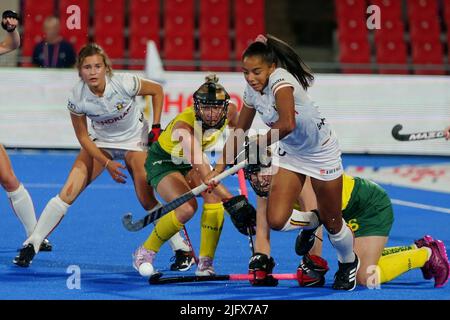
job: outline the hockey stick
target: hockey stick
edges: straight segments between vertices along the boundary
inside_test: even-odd
[[[183,224],[183,229],[182,229],[190,250],[191,250],[195,262],[198,266],[199,261],[198,258],[195,253],[189,236],[187,232],[187,230],[185,226]]]
[[[249,274],[235,274],[221,275],[199,276],[190,275],[186,276],[162,277],[162,273],[154,273],[149,279],[149,284],[160,284],[183,283],[197,282],[218,281],[247,281],[252,280],[254,276]],[[297,274],[272,274],[273,277],[279,280],[298,280]]]
[[[440,130],[434,131],[430,131],[418,132],[406,134],[400,134],[399,132],[404,127],[400,124],[398,124],[393,127],[392,131],[392,135],[396,140],[403,141],[414,141],[427,140],[443,138],[445,137],[444,132],[445,131],[438,131]]]
[[[203,192],[208,189],[208,185],[202,182],[202,184],[188,192],[162,206],[159,206],[150,212],[145,216],[139,220],[135,222],[132,221],[132,214],[128,213],[122,217],[122,222],[125,228],[129,231],[138,231],[154,221],[158,219],[165,214],[177,208],[186,202],[195,197]],[[245,160],[224,171],[213,179],[218,182],[227,177],[235,173],[240,169],[244,168],[247,164],[247,161]]]
[[[238,180],[239,184],[240,194],[245,196],[248,200],[248,193],[244,172],[242,169],[238,171]],[[247,234],[249,242],[249,246],[251,250],[252,256],[254,255],[254,246],[252,234],[251,232],[252,230],[251,226],[247,226]]]

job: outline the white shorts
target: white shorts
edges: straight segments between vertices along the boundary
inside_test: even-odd
[[[113,160],[124,160],[126,155],[128,151],[140,151],[147,152],[147,141],[142,141],[142,139],[132,139],[127,141],[119,142],[121,143],[115,142],[109,142],[101,141],[97,139],[93,139],[93,141],[97,147],[106,152],[110,155]]]
[[[341,157],[341,153],[337,141],[330,141],[330,145],[328,145],[326,149],[315,155],[310,155],[288,154],[279,143],[274,155],[275,164],[280,167],[295,172],[300,173],[313,178],[324,181],[330,181],[339,178],[344,172]]]

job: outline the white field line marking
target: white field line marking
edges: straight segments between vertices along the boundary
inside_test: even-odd
[[[428,205],[412,202],[395,199],[391,199],[391,202],[394,204],[410,207],[439,212],[450,214],[450,209],[448,208],[440,207],[436,206]]]

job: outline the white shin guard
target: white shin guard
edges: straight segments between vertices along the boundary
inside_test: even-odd
[[[354,241],[353,233],[347,225],[343,219],[343,225],[341,230],[337,233],[333,235],[332,234],[328,234],[329,239],[333,246],[336,250],[338,259],[341,263],[349,263],[354,262],[355,256],[353,247]]]
[[[37,223],[33,203],[31,197],[25,187],[21,183],[16,190],[11,192],[7,192],[7,195],[10,201],[13,210],[21,222],[25,229],[27,237],[31,235]]]
[[[25,241],[24,245],[27,244],[32,243],[34,247],[36,254],[39,250],[40,246],[42,242],[53,230],[59,223],[61,221],[70,205],[69,205],[62,201],[58,195],[51,199],[47,204],[39,219],[35,228],[31,236]]]

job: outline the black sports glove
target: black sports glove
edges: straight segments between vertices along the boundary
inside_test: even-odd
[[[151,131],[148,134],[148,146],[151,146],[151,144],[157,141],[162,131],[161,129],[161,125],[159,124],[153,124],[152,127]]]
[[[261,253],[255,253],[251,258],[249,264],[249,274],[253,275],[253,279],[249,280],[252,286],[277,286],[279,281],[271,275],[275,264],[273,257],[270,258],[266,255]]]
[[[302,261],[298,267],[297,272],[297,278],[298,282],[301,287],[316,287],[323,286],[325,282],[325,275],[329,268],[326,260],[318,256],[306,254],[303,257]]]
[[[8,18],[12,18],[18,20],[19,20],[19,15],[15,12],[11,10],[7,10],[3,12],[2,17],[2,23],[1,21],[2,28],[8,32],[14,32],[17,26],[8,24],[6,19]]]
[[[248,228],[250,227],[251,236],[256,234],[256,211],[254,207],[248,202],[247,198],[243,195],[239,195],[232,198],[228,200],[223,202],[223,206],[229,214],[232,222],[239,232],[245,235],[248,235]]]

